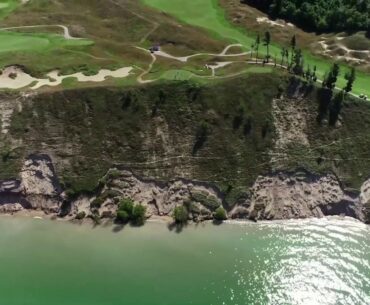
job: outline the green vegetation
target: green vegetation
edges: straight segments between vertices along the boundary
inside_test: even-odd
[[[132,212],[132,220],[133,224],[141,226],[142,225],[145,223],[146,218],[145,213],[146,215],[146,208],[143,206],[139,204],[137,205],[135,205]]]
[[[196,0],[192,1],[172,0],[141,0],[146,4],[153,7],[170,14],[176,17],[183,22],[192,25],[207,29],[212,33],[215,38],[219,38],[233,42],[241,43],[244,47],[248,49],[256,44],[256,34],[235,27],[226,20],[224,12],[220,7],[216,0]],[[331,68],[331,62],[326,59],[320,58],[311,54],[307,50],[302,50],[302,55],[305,61],[305,65],[312,67],[316,66],[317,71],[316,74],[318,78],[323,79],[326,72]],[[362,94],[366,94],[370,96],[370,88],[368,84],[370,83],[370,76],[366,73],[362,73],[358,72],[356,82],[353,88],[353,92],[358,95]],[[343,74],[339,75],[337,83],[339,87],[345,86],[346,81],[344,77],[350,68],[344,65],[340,65]],[[274,38],[270,37],[272,42],[269,46],[269,54],[281,54],[282,47],[274,43]],[[268,49],[261,51],[260,47],[258,53],[265,58]],[[262,41],[261,37],[257,45],[258,47]],[[287,40],[287,45],[291,42]]]
[[[78,213],[77,214],[75,218],[78,220],[81,220],[85,218],[86,217],[86,213],[84,211],[82,211]]]
[[[220,207],[216,209],[214,213],[214,219],[217,221],[223,221],[227,219],[227,215],[225,209],[222,207]]]
[[[175,207],[173,215],[174,221],[178,224],[182,225],[187,223],[189,217],[187,208],[184,206],[179,206]]]
[[[242,0],[242,2],[258,7],[268,13],[273,17],[282,18],[291,21],[307,30],[321,31],[352,31],[367,30],[370,26],[369,12],[370,12],[370,1],[344,0]]]
[[[117,213],[117,218],[116,216],[117,221],[124,223],[131,222],[132,224],[140,226],[144,224],[145,222],[146,217],[145,216],[146,212],[146,208],[140,204],[135,204],[131,199],[127,198],[125,198],[120,201]]]
[[[99,209],[101,207],[105,200],[103,199],[104,198],[99,197],[95,198],[90,204],[90,207],[93,209]]]
[[[20,0],[0,0],[0,20],[7,16],[8,15],[18,7],[20,3]]]
[[[358,188],[370,171],[369,155],[370,105],[366,102],[353,100],[348,95],[342,100],[335,99],[337,91],[330,99],[324,98],[328,88],[312,89],[306,93],[303,112],[308,127],[303,131],[310,146],[304,146],[298,141],[279,154],[274,154],[276,134],[272,102],[278,95],[289,96],[288,92],[296,92],[296,87],[289,74],[275,72],[268,74],[253,74],[205,85],[192,82],[159,83],[139,87],[74,89],[61,92],[39,94],[32,98],[32,103],[27,100],[12,114],[9,132],[5,135],[0,132],[0,179],[16,177],[26,156],[33,152],[46,150],[52,154],[56,169],[66,189],[71,190],[71,194],[93,193],[101,183],[109,183],[109,177],[115,177],[120,174],[114,169],[107,174],[108,169],[122,167],[130,169],[138,176],[149,176],[161,180],[169,180],[177,177],[210,182],[219,188],[225,198],[224,207],[228,211],[235,202],[244,198],[248,189],[255,181],[257,177],[277,169],[292,170],[303,168],[316,173],[334,172],[347,187]],[[194,193],[191,201],[203,204],[214,212],[222,203],[207,193]],[[202,136],[199,132],[201,125],[207,126],[206,140],[193,155],[194,144]],[[319,106],[322,100],[328,101],[320,125],[317,120]],[[340,121],[332,127],[330,123],[337,113]],[[12,103],[12,95],[5,95],[1,98]],[[291,105],[293,100],[287,99],[278,103]],[[129,216],[122,213],[118,217],[125,220]],[[15,147],[11,144],[22,142],[23,146]],[[294,100],[294,105],[301,106],[300,102]],[[118,199],[113,193],[109,198]],[[103,202],[99,198],[97,208]]]
[[[203,205],[211,210],[216,210],[221,204],[221,203],[216,197],[205,192],[192,192],[191,196],[193,200],[199,202]]]
[[[39,52],[46,53],[58,48],[79,47],[88,46],[94,43],[90,40],[85,39],[75,40],[69,40],[65,39],[61,36],[53,34],[43,34],[23,33],[7,31],[2,31],[0,34],[0,53],[13,52],[21,51],[24,52]]]

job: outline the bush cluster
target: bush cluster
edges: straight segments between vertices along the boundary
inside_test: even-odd
[[[131,222],[132,224],[140,226],[144,224],[146,219],[145,215],[146,213],[146,208],[140,204],[135,204],[132,199],[126,198],[125,198],[120,201],[118,209],[116,218],[119,222],[126,223]]]

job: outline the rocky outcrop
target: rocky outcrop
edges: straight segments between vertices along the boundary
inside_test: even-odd
[[[350,195],[343,190],[337,178],[333,175],[320,176],[311,174],[306,172],[294,173],[285,173],[281,172],[276,174],[265,176],[259,176],[250,191],[250,197],[246,201],[243,208],[239,207],[234,208],[231,213],[231,217],[247,216],[253,219],[286,219],[295,218],[322,217],[328,215],[342,215],[364,220],[364,215],[361,202],[358,197]]]
[[[353,194],[345,191],[337,177],[331,174],[320,176],[304,171],[292,173],[280,172],[264,176],[259,176],[244,199],[239,201],[228,212],[228,217],[241,219],[266,220],[315,217],[322,217],[328,215],[340,215],[353,217],[363,221],[370,222],[370,179],[363,184],[360,194]],[[96,195],[91,197],[83,196],[69,203],[70,208],[67,213],[72,218],[82,214],[91,217],[111,218],[115,217],[119,201],[123,198],[130,198],[137,203],[144,205],[147,209],[147,218],[154,215],[163,216],[171,216],[176,206],[186,206],[189,212],[189,219],[196,221],[212,219],[215,210],[221,206],[226,206],[222,192],[216,187],[208,183],[183,179],[176,179],[166,182],[138,177],[128,170],[111,169],[102,179]],[[65,200],[50,157],[46,155],[31,155],[25,160],[19,180],[12,180],[0,181],[0,213],[14,213],[24,209],[42,210],[47,213],[60,214]]]
[[[94,201],[100,203],[99,214],[109,217],[109,215],[115,215],[117,204],[120,198],[130,198],[146,207],[148,217],[155,215],[164,216],[171,216],[176,206],[184,205],[188,208],[190,219],[197,221],[207,220],[213,218],[213,212],[222,205],[222,194],[214,187],[205,183],[180,179],[174,180],[167,182],[163,182],[136,177],[131,171],[114,169],[109,171],[103,179],[104,185],[98,195],[90,200],[91,205],[94,206]],[[86,201],[80,199],[73,204],[72,213],[86,212]]]
[[[52,161],[48,155],[30,155],[24,162],[20,175],[20,179],[0,181],[0,212],[6,213],[11,213],[26,209],[42,210],[47,213],[58,213],[63,200],[61,196],[62,190],[59,184],[53,165]]]
[[[360,198],[360,202],[363,207],[364,211],[365,221],[366,223],[370,223],[370,179],[369,179],[365,181],[361,188]]]

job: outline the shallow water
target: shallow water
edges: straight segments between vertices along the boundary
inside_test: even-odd
[[[65,223],[23,218],[0,217],[0,304],[9,305],[154,305],[210,304],[259,305],[317,305],[357,305],[370,304],[370,228],[360,223],[350,220],[327,219],[254,224],[250,223],[226,224],[219,226],[208,224],[188,227],[178,234],[160,223],[149,223],[141,228],[127,228],[115,233],[112,227],[91,228],[87,225],[79,226]]]

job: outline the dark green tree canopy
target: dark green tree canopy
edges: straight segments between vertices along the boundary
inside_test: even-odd
[[[297,25],[307,30],[322,32],[341,31],[356,31],[363,30],[368,31],[370,26],[370,0],[242,0],[241,2],[254,6],[266,12],[273,18],[282,18],[293,22]]]

